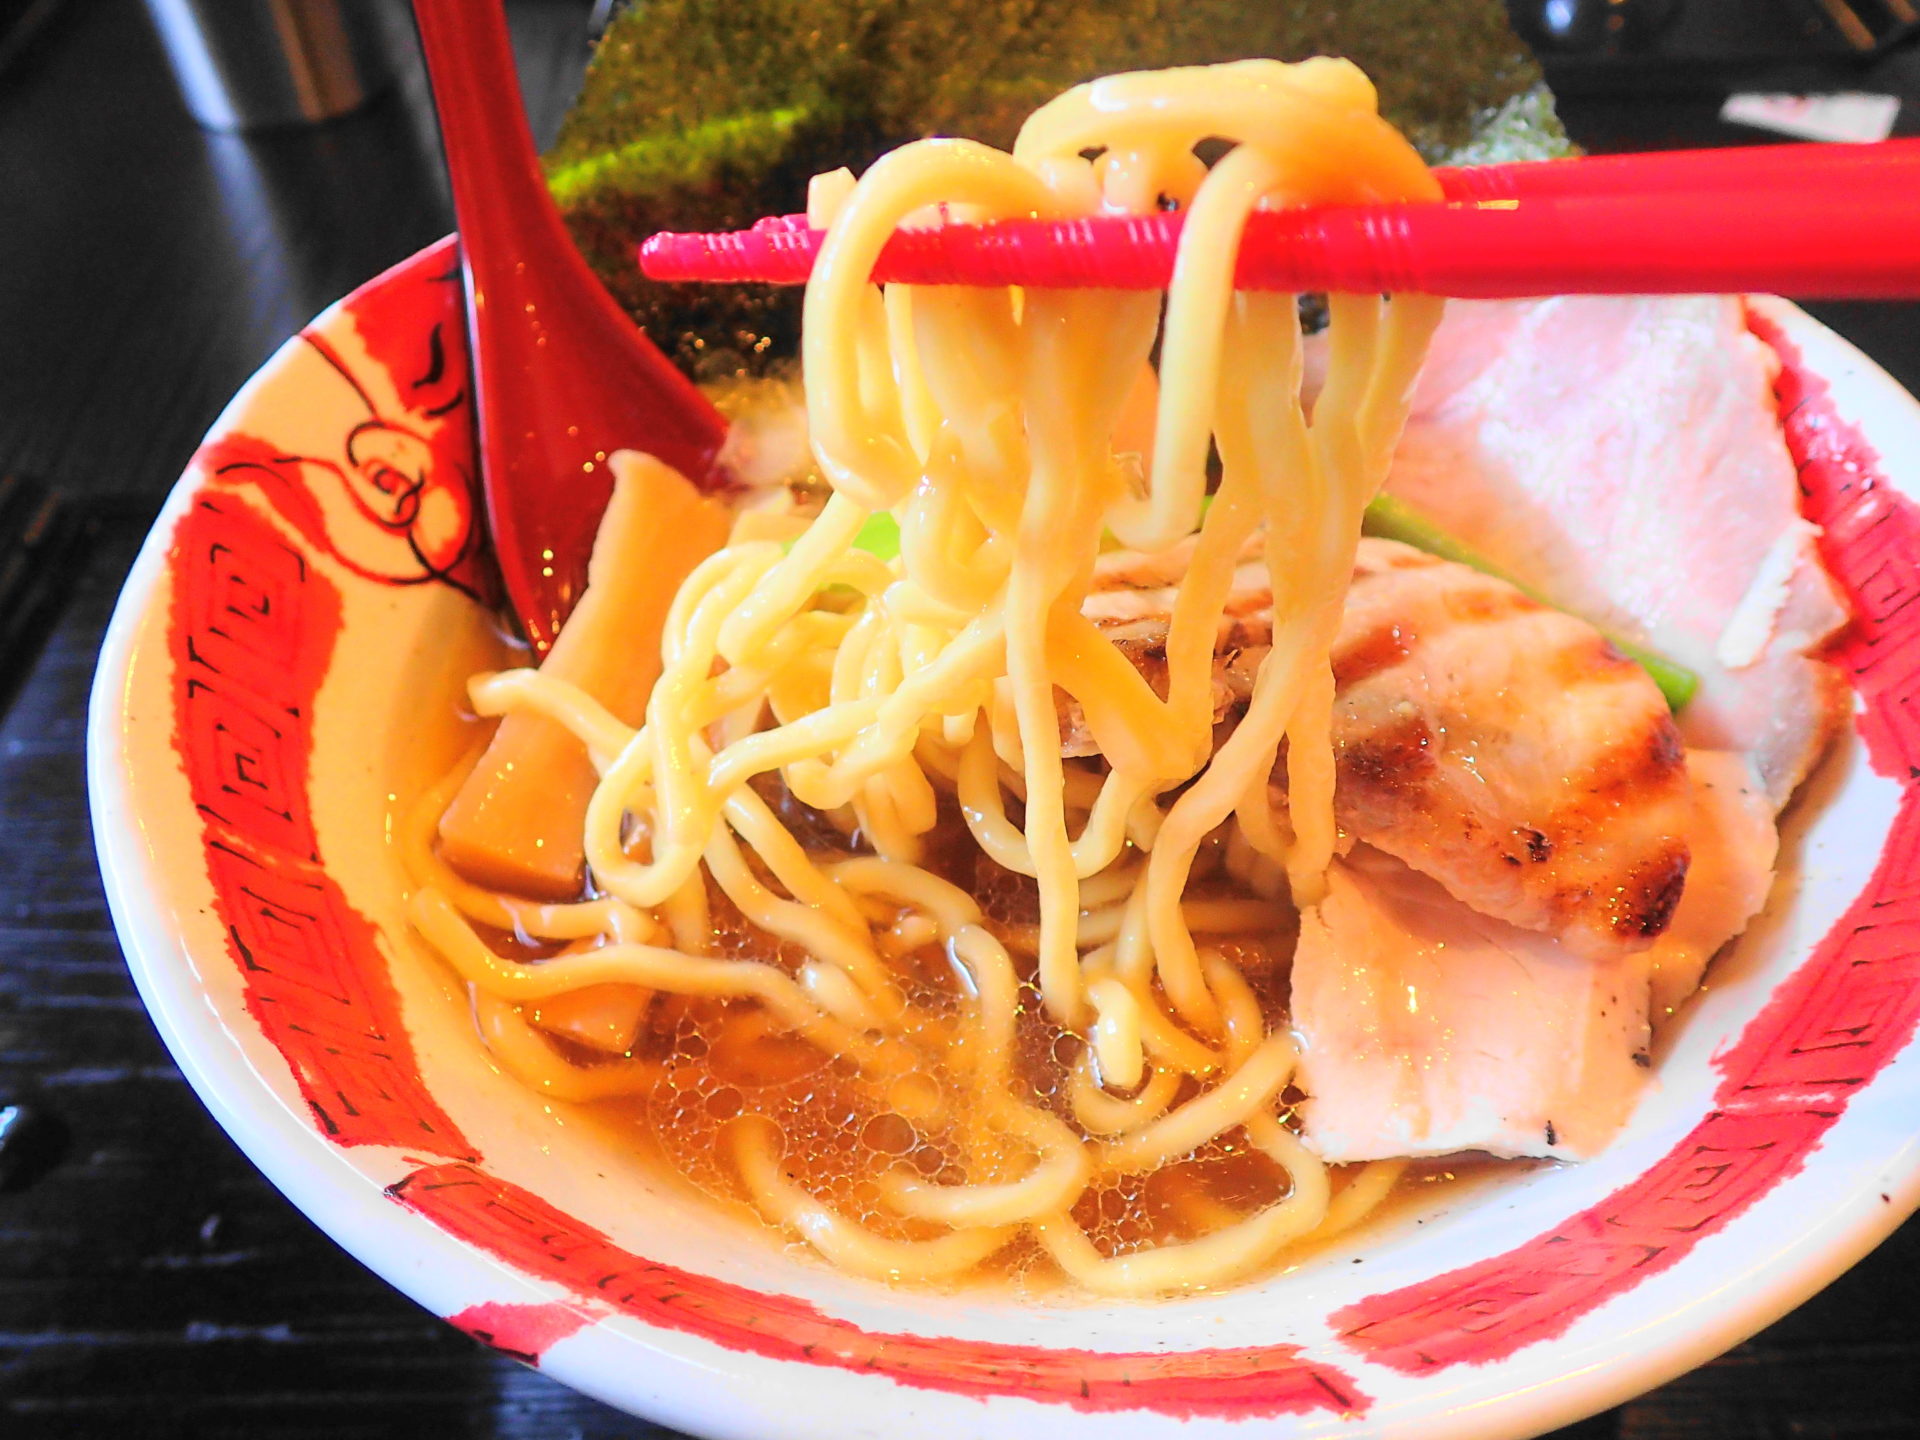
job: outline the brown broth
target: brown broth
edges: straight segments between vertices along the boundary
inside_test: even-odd
[[[729,1127],[746,1115],[769,1120],[781,1135],[781,1169],[792,1181],[846,1218],[892,1240],[930,1239],[940,1228],[900,1216],[881,1201],[881,1177],[901,1167],[938,1184],[1017,1179],[1032,1162],[1022,1150],[1000,1155],[968,1118],[963,985],[943,949],[929,945],[891,959],[893,973],[917,1019],[906,1035],[929,1058],[925,1066],[888,1082],[862,1076],[853,1064],[778,1029],[755,1003],[664,995],[656,999],[632,1053],[662,1062],[661,1077],[650,1091],[582,1107],[602,1131],[652,1157],[711,1201],[744,1217],[758,1215],[729,1158]],[[1285,1197],[1290,1183],[1284,1171],[1233,1129],[1155,1173],[1100,1177],[1082,1194],[1072,1213],[1101,1253],[1112,1257],[1197,1237]],[[1072,1122],[1066,1080],[1084,1042],[1046,1016],[1033,981],[1031,957],[1009,945],[1023,979],[1013,1070],[1019,1096]],[[990,927],[1011,938],[1038,917],[1033,885],[981,858],[958,819],[948,818],[934,835],[926,867],[964,885],[980,899]],[[1289,926],[1275,935],[1208,938],[1238,965],[1270,1016],[1284,1016],[1287,964],[1295,936]],[[806,959],[804,951],[756,929],[709,883],[714,955],[769,961],[792,973]],[[1026,1293],[1043,1293],[1065,1283],[1034,1241],[1023,1238],[999,1254],[973,1283],[1009,1284]],[[1441,1167],[1412,1167],[1384,1208],[1430,1194]],[[1214,873],[1196,883],[1192,895],[1246,898],[1233,883]],[[826,825],[799,826],[788,805],[781,816],[817,847],[842,839]],[[526,959],[538,955],[510,936],[488,936]],[[604,1059],[576,1046],[555,1042],[574,1061]],[[1336,1192],[1360,1166],[1333,1168]],[[1276,1271],[1301,1259],[1297,1250],[1275,1259]],[[1199,1088],[1188,1081],[1175,1105]]]
[[[965,1097],[964,1077],[938,1060],[964,1041],[957,979],[943,950],[928,946],[893,960],[896,975],[916,1010],[924,1014],[922,1043],[936,1058],[927,1070],[879,1087],[799,1038],[774,1032],[756,1005],[663,995],[655,999],[633,1053],[662,1060],[662,1077],[648,1093],[579,1106],[591,1125],[728,1212],[761,1223],[726,1155],[726,1126],[740,1115],[763,1115],[781,1128],[785,1167],[809,1193],[882,1235],[911,1240],[936,1234],[879,1203],[879,1177],[899,1165],[940,1183],[1015,1177],[1030,1163],[1017,1153],[1001,1169],[986,1158],[969,1178],[964,1161],[978,1143],[958,1111],[938,1124],[926,1119],[929,1109]],[[1288,1182],[1281,1170],[1233,1130],[1152,1175],[1103,1177],[1084,1193],[1073,1212],[1103,1254],[1115,1255],[1194,1237],[1283,1197]],[[983,858],[950,806],[928,841],[927,867],[973,894],[1031,982],[1031,960],[1018,949],[1019,935],[1039,919],[1033,884]],[[1516,1168],[1513,1162],[1457,1157],[1414,1165],[1359,1231],[1292,1249],[1272,1262],[1276,1272],[1428,1212],[1441,1192],[1451,1201]],[[1064,1080],[1082,1042],[1050,1021],[1029,983],[1017,1028],[1016,1076],[1028,1099],[1070,1119]],[[440,724],[416,728],[397,757],[396,821],[492,726],[449,703]],[[1272,935],[1208,939],[1239,966],[1270,1017],[1285,1016],[1287,965],[1296,936],[1290,924]],[[750,926],[718,891],[711,891],[714,953],[798,968],[807,956]],[[1065,1284],[1038,1246],[1022,1239],[967,1284],[1011,1284],[1024,1293],[1046,1293]],[[823,855],[859,845],[792,798],[773,776],[754,785],[803,845]],[[520,660],[489,624],[476,624],[451,637],[439,662],[450,679]],[[1196,861],[1191,898],[1245,896],[1220,870],[1219,846],[1208,846]],[[480,936],[501,955],[535,963],[565,947],[481,926]],[[560,1036],[548,1037],[569,1062],[590,1066],[616,1058]],[[1333,1167],[1335,1189],[1361,1167]]]

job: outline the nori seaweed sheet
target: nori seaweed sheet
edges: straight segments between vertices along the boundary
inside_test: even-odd
[[[1360,64],[1379,86],[1383,110],[1429,158],[1441,159],[1479,136],[1478,158],[1549,152],[1565,145],[1535,62],[1510,28],[1499,0],[862,0],[636,0],[611,23],[589,68],[582,93],[546,161],[548,177],[578,242],[602,278],[653,338],[697,377],[749,371],[797,349],[797,288],[655,285],[638,274],[633,246],[653,231],[739,228],[766,214],[803,209],[808,177],[843,164],[859,171],[893,144],[928,135],[968,135],[1005,148],[1027,112],[1074,83],[1115,71],[1263,56],[1345,55]]]

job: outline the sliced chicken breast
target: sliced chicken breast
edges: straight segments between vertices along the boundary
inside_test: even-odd
[[[1584,621],[1534,602],[1504,582],[1391,542],[1373,540],[1362,546],[1335,650],[1336,815],[1347,831],[1436,879],[1476,911],[1558,937],[1576,952],[1602,956],[1643,948],[1666,929],[1688,875],[1688,788],[1680,738],[1658,687]]]

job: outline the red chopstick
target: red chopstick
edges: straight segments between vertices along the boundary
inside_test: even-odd
[[[1262,212],[1249,220],[1235,281],[1245,289],[1420,292],[1482,299],[1564,293],[1661,293],[1764,291],[1806,298],[1920,298],[1920,142],[1898,141],[1869,146],[1788,146],[1543,162],[1440,172],[1448,202]],[[875,280],[921,284],[1024,285],[1047,288],[1163,288],[1169,281],[1183,214],[1167,212],[1141,217],[1101,217],[1065,222],[1020,221],[902,230],[889,242],[873,272]],[[751,230],[712,235],[655,235],[640,248],[641,269],[657,280],[804,282],[823,236],[794,215],[763,220]]]
[[[1791,144],[1666,151],[1463,167],[1440,167],[1433,171],[1448,199],[1487,201],[1626,193],[1652,194],[1779,189],[1786,186],[1818,186],[1837,190],[1920,177],[1920,137],[1865,144]]]

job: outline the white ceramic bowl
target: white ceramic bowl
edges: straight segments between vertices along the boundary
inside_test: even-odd
[[[444,716],[479,654],[486,621],[465,593],[472,514],[466,380],[456,273],[444,243],[367,285],[286,345],[231,403],[174,493],[131,575],[104,648],[93,698],[89,754],[95,828],[112,908],[138,985],[174,1055],[211,1110],[270,1179],[348,1250],[425,1306],[586,1392],[663,1422],[714,1436],[1205,1434],[1372,1435],[1494,1437],[1548,1429],[1657,1384],[1727,1348],[1806,1297],[1884,1237],[1920,1201],[1920,1055],[1911,1042],[1920,996],[1920,725],[1901,704],[1920,668],[1920,512],[1894,492],[1920,493],[1920,407],[1857,352],[1788,305],[1758,305],[1803,360],[1787,376],[1808,390],[1791,426],[1834,563],[1864,618],[1844,657],[1857,671],[1863,717],[1794,813],[1775,899],[1665,1049],[1653,1092],[1616,1146],[1591,1164],[1521,1174],[1398,1217],[1264,1284],[1161,1304],[1052,1303],[898,1292],[836,1274],[651,1180],[614,1137],[500,1076],[475,1042],[464,994],[407,932],[389,822],[401,797],[453,758]]]

